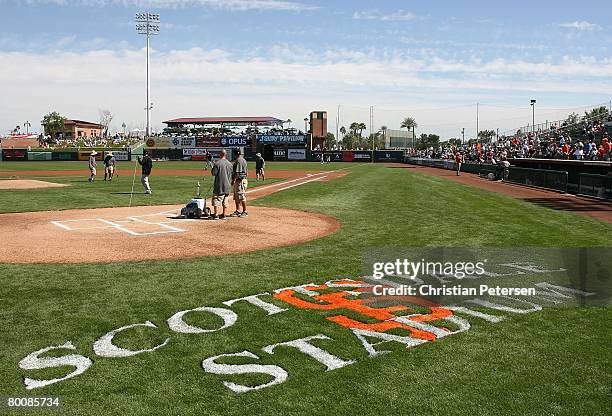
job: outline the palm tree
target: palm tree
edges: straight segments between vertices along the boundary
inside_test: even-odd
[[[415,119],[411,117],[406,117],[403,121],[400,127],[403,128],[407,128],[409,132],[411,128],[413,132],[413,146],[414,148],[415,132],[415,128],[419,126],[418,125]]]
[[[359,129],[359,136],[361,137],[363,132],[366,128],[367,127],[365,123],[359,123],[358,127]]]
[[[386,143],[386,132],[388,129],[389,128],[385,125],[381,126],[380,130],[382,134],[382,145],[381,147],[379,142],[379,147],[380,147],[384,148],[384,146]]]

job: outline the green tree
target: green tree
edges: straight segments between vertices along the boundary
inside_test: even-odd
[[[440,142],[440,138],[438,135],[432,134],[421,134],[416,144],[416,148],[422,150],[426,149],[430,147],[434,147],[435,148],[439,146]]]
[[[340,132],[344,138],[344,135],[346,135],[347,131],[345,127],[343,125],[340,129]]]
[[[355,148],[358,138],[358,137],[351,131],[344,135],[342,139],[342,145],[344,149],[351,150]]]
[[[406,117],[402,122],[400,126],[400,128],[407,128],[408,132],[412,129],[414,139],[415,138],[416,138],[415,134],[415,130],[418,126],[418,125],[415,119],[411,117]]]
[[[45,133],[49,134],[54,141],[57,137],[57,134],[64,131],[66,118],[57,112],[53,111],[45,115],[41,123],[44,127]]]
[[[330,132],[329,131],[326,135],[324,142],[324,147],[328,149],[332,149],[336,146],[337,142],[334,134]]]
[[[349,128],[350,130],[355,136],[362,137],[363,130],[367,129],[365,123],[361,122],[352,122]]]
[[[479,142],[481,143],[485,143],[490,141],[496,136],[496,132],[493,130],[480,130],[478,134]]]

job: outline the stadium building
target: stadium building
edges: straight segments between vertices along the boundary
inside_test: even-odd
[[[258,117],[203,117],[179,118],[163,121],[167,126],[164,130],[164,136],[149,139],[146,144],[148,148],[163,149],[182,149],[184,157],[189,157],[194,160],[201,159],[206,152],[214,154],[222,148],[244,148],[245,157],[250,158],[257,152],[261,153],[266,160],[306,160],[306,149],[313,147],[312,133],[291,127],[291,121],[268,116]],[[316,127],[317,133],[317,140],[322,142],[321,135],[326,135],[326,112],[312,112],[310,118],[312,126]]]

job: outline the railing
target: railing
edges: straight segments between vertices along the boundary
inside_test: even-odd
[[[579,177],[578,194],[586,195],[602,199],[612,200],[612,176],[581,173],[580,172]]]
[[[554,190],[565,193],[567,193],[568,177],[568,172],[564,171],[560,171],[543,169],[538,169],[514,167],[510,167],[507,181],[523,185]]]

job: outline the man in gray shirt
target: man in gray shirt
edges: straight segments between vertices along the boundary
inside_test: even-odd
[[[236,209],[232,216],[239,217],[244,217],[248,216],[246,209],[246,191],[248,186],[248,182],[247,178],[248,174],[248,169],[247,162],[241,154],[240,150],[236,148],[235,153],[237,156],[233,163],[232,179],[233,189],[233,195]],[[240,207],[242,207],[242,211],[240,211]]]
[[[225,219],[226,209],[229,204],[229,195],[231,191],[232,165],[227,159],[225,150],[221,150],[219,157],[212,169],[211,172],[214,179],[212,205],[213,205],[214,213],[211,219]],[[218,207],[222,205],[222,214],[218,216]]]

